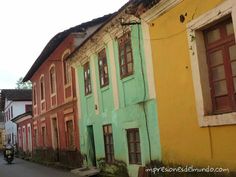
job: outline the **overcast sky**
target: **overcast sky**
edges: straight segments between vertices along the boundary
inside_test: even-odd
[[[78,0],[4,0],[0,2],[0,75],[0,89],[15,88],[16,86],[16,82],[20,77],[24,77],[47,43],[51,38],[59,32],[79,24],[115,11],[129,0],[84,0],[86,1]]]

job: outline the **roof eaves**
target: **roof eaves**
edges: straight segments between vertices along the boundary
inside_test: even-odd
[[[81,24],[63,31],[54,36],[47,44],[39,56],[33,64],[30,69],[27,73],[23,79],[23,82],[30,80],[33,75],[42,64],[63,41],[66,37],[72,33],[77,32],[84,32],[85,28],[86,28],[91,25],[95,25],[101,23],[103,23],[101,22],[112,14],[108,14],[103,16]]]
[[[130,0],[125,4],[117,11],[112,14],[110,18],[109,18],[97,29],[85,40],[78,46],[76,48],[67,58],[68,59],[72,58],[79,50],[86,42],[90,39],[100,30],[109,22],[115,17],[122,11],[132,3],[136,2],[134,1],[136,0]]]
[[[26,112],[17,116],[10,120],[13,122],[15,122],[19,120],[24,117],[29,116],[31,115],[32,117],[32,111],[28,111],[30,112]]]

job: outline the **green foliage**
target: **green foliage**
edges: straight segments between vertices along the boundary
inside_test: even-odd
[[[16,85],[16,89],[31,89],[32,88],[32,84],[31,81],[23,82],[23,77],[21,77],[17,80]]]
[[[101,158],[97,160],[98,162],[99,168],[101,169],[101,173],[100,171],[99,177],[129,177],[127,169],[127,164],[125,162],[121,161],[115,160],[115,162],[111,164],[107,164],[105,160],[105,158]]]

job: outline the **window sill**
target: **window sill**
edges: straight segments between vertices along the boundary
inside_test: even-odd
[[[50,96],[51,98],[57,95],[55,94],[57,93],[51,93]]]
[[[122,82],[126,82],[135,78],[134,73],[131,74],[122,78],[121,79]]]
[[[42,103],[44,103],[45,102],[45,98],[40,101]]]
[[[64,87],[65,89],[71,86],[71,83],[68,83],[64,84]]]
[[[85,97],[88,98],[92,97],[92,92],[86,95],[85,93]]]
[[[109,84],[100,88],[101,91],[105,91],[109,89]]]
[[[215,115],[211,115],[203,116],[201,123],[200,121],[200,126],[203,127],[210,126],[214,126],[231,125],[236,124],[236,112],[230,112],[232,113],[227,113]]]

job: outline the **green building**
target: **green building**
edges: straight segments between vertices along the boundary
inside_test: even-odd
[[[156,100],[153,79],[152,62],[151,58],[148,58],[144,51],[149,47],[148,40],[144,40],[148,32],[142,26],[139,20],[132,16],[125,13],[125,5],[106,22],[93,33],[86,42],[82,44],[71,54],[70,61],[76,72],[77,92],[78,104],[81,153],[85,156],[85,160],[88,166],[97,166],[103,159],[106,163],[108,167],[115,162],[120,161],[124,162],[127,166],[128,172],[130,176],[137,176],[139,167],[144,166],[152,160],[156,160],[161,158],[160,141],[157,119]]]

